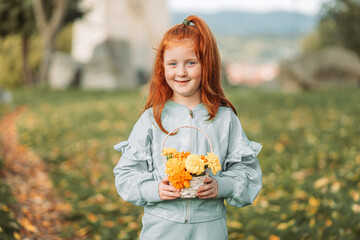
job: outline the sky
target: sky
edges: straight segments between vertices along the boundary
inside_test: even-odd
[[[177,12],[189,11],[198,12],[206,12],[210,13],[227,10],[235,10],[257,12],[265,12],[275,10],[280,10],[293,11],[310,15],[316,15],[320,9],[321,5],[327,0],[167,0],[167,4],[170,11]]]

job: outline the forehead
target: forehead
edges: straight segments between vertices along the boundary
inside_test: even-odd
[[[197,58],[195,51],[195,44],[191,41],[183,41],[181,42],[177,42],[177,43],[167,47],[164,52],[164,59],[173,58]]]
[[[183,40],[173,39],[175,40],[168,41],[165,45],[165,51],[168,50],[172,50],[174,48],[180,47],[184,47],[192,49],[195,49],[195,44],[193,40],[189,39],[181,39]]]

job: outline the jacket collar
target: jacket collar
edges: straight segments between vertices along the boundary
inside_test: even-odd
[[[171,108],[184,109],[189,110],[189,108],[184,105],[174,102],[173,101],[169,99],[165,104],[165,108],[167,107]],[[193,110],[197,110],[204,109],[205,107],[203,103],[201,103],[196,106],[195,106]]]

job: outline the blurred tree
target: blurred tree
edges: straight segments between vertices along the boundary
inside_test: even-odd
[[[55,48],[55,42],[57,35],[61,29],[66,23],[71,22],[78,18],[82,16],[84,12],[81,11],[78,7],[80,0],[75,0],[71,1],[65,0],[58,0],[48,1],[38,0],[34,0],[33,8],[35,15],[36,24],[41,34],[43,43],[43,51],[42,62],[40,67],[40,71],[39,78],[41,84],[46,84],[49,69]]]
[[[21,35],[22,43],[23,74],[25,83],[33,83],[33,81],[28,62],[29,48],[29,38],[38,29],[42,38],[43,47],[42,62],[40,68],[39,78],[40,83],[46,83],[48,70],[50,65],[54,49],[56,37],[59,32],[67,23],[71,23],[84,15],[84,11],[80,10],[79,6],[80,0],[74,0],[70,1],[66,0],[54,0],[50,1],[36,0],[0,0],[0,37],[4,37],[17,34]]]
[[[25,84],[29,84],[33,83],[33,78],[29,66],[28,58],[29,48],[29,39],[32,33],[35,31],[34,16],[33,16],[31,0],[0,0],[0,39],[11,35],[19,34],[21,37],[22,60],[22,64],[23,80]]]
[[[303,42],[303,46],[304,50],[313,50],[328,46],[329,45],[341,45],[355,52],[360,57],[360,0],[331,0],[323,4],[320,14],[320,18],[316,30],[305,38]]]

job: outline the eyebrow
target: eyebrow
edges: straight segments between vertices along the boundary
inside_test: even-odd
[[[195,61],[193,60],[198,61],[200,61],[196,58],[191,58],[184,60],[187,61]],[[164,57],[164,61],[178,61],[175,59],[165,59]]]

